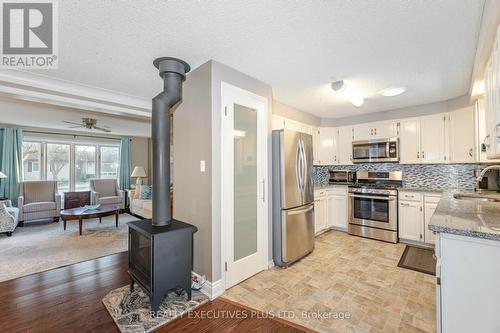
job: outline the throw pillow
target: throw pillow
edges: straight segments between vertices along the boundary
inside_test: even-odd
[[[152,198],[152,185],[143,185],[140,188],[139,200],[151,200]]]

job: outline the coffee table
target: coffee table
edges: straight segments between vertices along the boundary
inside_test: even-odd
[[[102,205],[94,210],[87,210],[82,212],[82,208],[75,208],[64,210],[62,210],[60,214],[63,221],[64,230],[66,230],[66,222],[69,220],[79,220],[79,235],[82,235],[83,220],[88,219],[99,218],[99,222],[102,223],[102,217],[113,215],[115,215],[115,224],[118,229],[118,220],[120,209],[120,205]]]

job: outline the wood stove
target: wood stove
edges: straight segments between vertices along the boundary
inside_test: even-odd
[[[150,298],[152,310],[157,312],[163,297],[172,289],[181,288],[186,291],[190,301],[191,297],[191,279],[193,244],[193,235],[198,229],[194,226],[174,219],[166,226],[157,227],[152,225],[149,219],[129,223],[129,263],[128,272],[131,278],[131,290],[133,290],[134,282],[138,284]]]
[[[191,278],[193,251],[193,234],[198,230],[195,226],[171,218],[170,201],[170,110],[180,103],[182,94],[182,83],[190,69],[189,65],[185,62],[176,58],[164,57],[156,59],[153,63],[158,70],[164,84],[163,91],[152,99],[153,195],[153,218],[129,223],[129,265],[128,272],[131,278],[131,291],[136,282],[150,298],[152,310],[156,313],[162,300],[171,289],[181,288],[186,291],[189,299],[191,299]]]

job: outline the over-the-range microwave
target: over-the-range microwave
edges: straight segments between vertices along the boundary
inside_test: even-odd
[[[372,140],[360,141],[353,141],[352,146],[353,151],[352,158],[353,163],[387,162],[399,162],[399,143],[398,138],[391,138],[387,139]]]

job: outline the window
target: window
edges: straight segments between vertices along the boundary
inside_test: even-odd
[[[24,180],[57,180],[58,184],[59,192],[78,191],[84,191],[89,190],[89,181],[93,178],[114,178],[118,179],[120,162],[120,150],[119,143],[106,143],[104,146],[99,143],[79,142],[75,143],[67,142],[59,142],[51,140],[47,142],[33,138],[28,138],[30,139],[23,142],[23,170]]]
[[[100,178],[113,178],[117,179],[118,177],[120,156],[120,147],[100,146]]]
[[[23,142],[23,168],[24,180],[40,180],[41,178],[40,166],[41,158],[41,144],[37,142]]]
[[[82,191],[89,190],[89,180],[96,177],[96,146],[84,145],[75,145],[75,191]]]
[[[70,144],[65,144],[47,143],[47,155],[46,168],[47,172],[46,177],[47,180],[55,180],[58,182],[58,186],[59,192],[66,192],[70,190]]]

